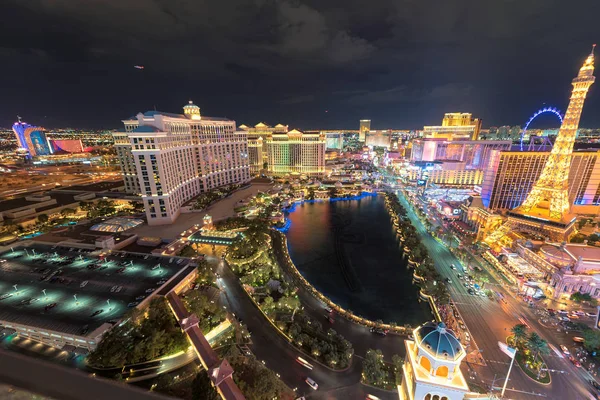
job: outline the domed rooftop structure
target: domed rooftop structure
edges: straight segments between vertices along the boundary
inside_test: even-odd
[[[571,265],[575,261],[564,248],[551,245],[543,245],[540,249],[538,254],[551,263],[559,268]]]
[[[462,346],[451,330],[447,328],[443,322],[436,323],[435,321],[431,321],[418,328],[415,332],[415,338],[417,345],[428,353],[437,358],[455,361],[464,356],[465,352]]]
[[[188,104],[187,104],[183,107],[185,116],[191,119],[201,119],[200,108],[196,105],[190,100]]]

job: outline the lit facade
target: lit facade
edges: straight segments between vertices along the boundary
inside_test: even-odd
[[[310,175],[322,175],[325,171],[325,161],[326,139],[324,134],[319,132],[301,132],[297,130],[293,130],[285,133],[273,133],[266,141],[269,171],[276,175],[283,174],[296,173]]]
[[[511,145],[511,141],[491,141],[457,140],[451,141],[444,139],[423,138],[412,140],[412,148],[410,152],[410,160],[412,164],[420,166],[423,170],[417,179],[422,179],[441,186],[466,187],[482,185],[485,169],[493,150],[509,150]]]
[[[584,103],[588,90],[595,80],[594,73],[594,57],[593,49],[581,68],[577,77],[572,81],[573,87],[571,98],[558,135],[548,159],[540,176],[528,196],[518,210],[513,211],[525,215],[545,218],[553,222],[565,223],[571,219],[569,215],[570,209],[568,181],[574,143]]]
[[[392,130],[385,130],[381,131],[377,130],[378,131],[370,131],[365,133],[365,145],[372,147],[383,147],[389,149],[391,148]]]
[[[549,152],[493,151],[486,169],[481,189],[481,194],[484,206],[492,210],[508,210],[513,209],[521,205],[540,176],[550,154]],[[600,165],[599,158],[600,152],[586,152],[574,152],[572,156],[568,179],[569,199],[570,204],[580,208],[586,207],[588,212],[597,212],[600,204]]]
[[[113,132],[114,143],[114,147],[116,151],[120,166],[124,182],[126,192],[130,194],[141,194],[140,183],[138,179],[136,163],[133,154],[131,150],[132,146],[129,138],[127,132]]]
[[[482,120],[475,118],[473,118],[471,113],[445,113],[441,126],[424,126],[423,136],[427,138],[441,138],[451,140],[478,140],[481,128]]]
[[[464,400],[470,393],[466,380],[461,372],[460,365],[466,354],[462,346],[453,334],[443,323],[429,322],[413,331],[415,340],[405,340],[406,356],[403,366],[402,383],[398,388],[400,400]]]
[[[138,189],[143,199],[149,225],[171,224],[179,215],[181,205],[202,193],[221,186],[246,182],[250,179],[248,160],[248,144],[246,131],[236,132],[235,121],[226,119],[201,116],[199,108],[191,102],[184,107],[184,115],[152,111],[137,114],[135,118],[124,120],[125,132],[115,133],[115,140],[124,177],[133,172],[137,177],[138,184],[129,184],[129,190]],[[135,168],[134,172],[131,163],[132,157]]]
[[[12,129],[16,137],[19,147],[27,152],[28,157],[45,156],[52,154],[52,147],[46,136],[44,128],[39,127],[28,124],[19,120],[13,124]]]
[[[238,127],[239,130],[246,132],[248,139],[249,161],[251,175],[257,175],[262,168],[263,170],[264,163],[268,162],[267,147],[267,139],[272,136],[273,133],[284,133],[288,132],[288,125],[278,124],[272,127],[262,122],[258,122],[253,128],[243,124]]]
[[[562,245],[550,244],[545,244],[533,249],[517,243],[515,247],[516,253],[538,270],[545,275],[544,282],[539,285],[545,289],[548,296],[555,299],[568,299],[573,294],[577,292],[588,294],[596,299],[600,299],[600,248],[579,244],[566,244]]]
[[[570,101],[558,135],[542,171],[538,179],[521,205],[510,211],[508,221],[501,227],[485,239],[488,244],[497,248],[511,243],[511,233],[516,231],[529,232],[545,236],[555,241],[567,240],[574,230],[573,225],[576,219],[576,215],[572,213],[569,188],[569,175],[573,153],[573,148],[579,122],[587,92],[596,79],[593,75],[594,69],[594,55],[593,50],[586,59],[577,76],[572,82],[573,88]]]
[[[326,139],[326,150],[342,150],[344,143],[344,133],[340,131],[322,131],[325,135]]]
[[[263,152],[264,145],[262,144],[266,141],[261,137],[256,138],[248,138],[248,148],[249,170],[251,175],[258,175],[260,171],[263,167],[265,162],[265,152]]]
[[[512,143],[511,141],[491,141],[457,140],[451,141],[444,139],[436,139],[426,138],[412,140],[411,161],[415,162],[420,161],[441,161],[448,160],[465,162],[466,169],[482,169],[487,166],[492,150],[509,150]]]
[[[371,131],[371,120],[363,119],[360,120],[359,131],[359,141],[364,142],[365,142],[366,138],[366,134]]]
[[[443,161],[445,162],[434,163],[422,170],[419,179],[425,180],[430,184],[434,184],[445,187],[454,187],[471,188],[482,183],[484,174],[483,169],[467,169],[464,162]]]

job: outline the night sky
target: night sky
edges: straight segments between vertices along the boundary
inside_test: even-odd
[[[600,0],[321,0],[307,1],[273,0],[1,0],[0,8],[0,126],[9,127],[19,113],[28,123],[49,127],[120,128],[122,119],[155,107],[160,111],[177,112],[191,98],[205,115],[228,117],[240,124],[283,123],[302,129],[335,128],[358,129],[359,118],[371,118],[373,129],[396,128],[413,129],[440,123],[444,112],[467,111],[484,119],[484,125],[523,124],[533,112],[547,103],[565,111],[573,79],[594,42],[600,42]],[[580,126],[600,128],[600,82],[591,87]],[[556,126],[550,118],[540,124]],[[145,70],[135,69],[133,65],[145,65]]]

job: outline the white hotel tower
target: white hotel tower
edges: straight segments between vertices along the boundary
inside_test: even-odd
[[[222,186],[250,181],[246,132],[236,132],[235,121],[226,119],[201,116],[199,107],[190,102],[184,108],[184,114],[175,114],[152,111],[145,112],[123,121],[125,127],[124,131],[114,133],[115,143],[121,166],[127,192],[138,193],[142,196],[149,225],[171,224],[179,215],[181,206],[201,193]]]

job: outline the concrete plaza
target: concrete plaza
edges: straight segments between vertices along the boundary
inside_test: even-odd
[[[210,215],[215,221],[235,216],[234,207],[241,200],[257,194],[259,191],[265,192],[271,189],[272,184],[262,183],[253,183],[248,187],[234,192],[231,196],[221,200],[202,211],[182,214],[177,219],[172,225],[150,226],[145,224],[128,231],[136,234],[140,237],[160,237],[164,239],[175,239],[184,231],[196,224],[203,224],[203,219],[206,214]]]

